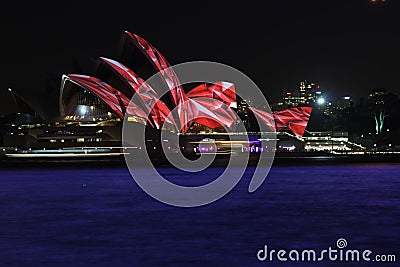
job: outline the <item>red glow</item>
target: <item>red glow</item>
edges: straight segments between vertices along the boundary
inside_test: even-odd
[[[206,98],[217,99],[223,102],[227,105],[231,107],[236,107],[236,95],[235,88],[233,84],[228,82],[218,82],[215,84],[203,84],[191,90],[187,95],[188,97],[193,98]]]
[[[105,58],[100,58],[101,62],[115,72],[120,80],[131,88],[138,103],[132,101],[120,91],[97,78],[88,76],[71,74],[64,77],[70,81],[90,91],[107,105],[123,120],[125,113],[145,119],[150,126],[160,129],[165,122],[171,124],[179,131],[186,133],[193,122],[198,123],[210,128],[225,127],[230,128],[235,126],[237,121],[237,115],[231,108],[236,108],[236,93],[234,84],[227,82],[218,82],[214,84],[203,84],[195,88],[186,95],[181,86],[178,78],[163,55],[153,46],[139,36],[126,32],[129,39],[143,52],[154,67],[161,75],[170,92],[171,99],[177,110],[175,117],[171,116],[171,111],[165,103],[161,101],[157,92],[134,72],[119,62]],[[254,108],[249,107],[256,117],[266,124],[271,131],[288,129],[298,136],[303,135],[309,119],[312,109],[311,107],[297,107],[281,111],[274,114]],[[286,94],[291,95],[291,91]]]
[[[295,107],[293,108],[284,110],[273,114],[276,123],[277,131],[287,128],[291,130],[295,135],[299,136],[303,136],[309,120],[312,111],[312,107]]]
[[[270,113],[266,111],[257,109],[252,107],[249,107],[249,108],[253,113],[256,117],[266,124],[266,125],[271,131],[275,132],[276,130],[273,114]]]
[[[123,120],[125,111],[132,115],[147,119],[146,113],[141,109],[135,105],[130,106],[129,112],[127,108],[130,101],[127,97],[117,90],[103,81],[97,78],[89,76],[83,75],[70,74],[64,76],[66,80],[68,80],[82,87],[89,91],[95,95],[106,104]]]
[[[177,112],[179,117],[179,122],[183,132],[187,132],[189,128],[185,119],[185,114],[191,111],[182,110],[183,106],[180,104],[187,100],[187,97],[176,74],[171,67],[171,66],[166,59],[155,47],[139,36],[126,31],[125,33],[129,38],[144,54],[153,65],[155,67],[156,71],[160,73],[167,88],[169,88],[171,97],[174,105],[178,108]]]
[[[168,107],[164,103],[160,101],[157,93],[142,79],[138,75],[128,68],[122,64],[116,61],[110,59],[104,58],[100,58],[100,60],[108,65],[112,69],[118,73],[122,81],[126,81],[131,88],[133,92],[135,92],[139,100],[139,104],[143,110],[147,111],[154,123],[157,129],[161,129],[160,128],[163,122],[167,122],[175,125],[174,119],[173,121],[172,118],[168,118],[169,113],[171,113]]]
[[[303,136],[310,117],[312,111],[312,107],[297,107],[288,109],[272,114],[265,111],[253,108],[249,108],[255,116],[265,123],[271,129],[269,130],[275,131],[275,124],[276,126],[276,131],[280,131],[286,129],[290,130],[297,136]]]

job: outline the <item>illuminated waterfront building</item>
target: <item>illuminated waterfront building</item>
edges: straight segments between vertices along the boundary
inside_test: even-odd
[[[102,57],[97,60],[97,68],[93,76],[74,74],[67,74],[63,75],[60,88],[59,109],[60,116],[57,122],[47,123],[38,128],[30,129],[23,127],[19,129],[10,129],[8,136],[24,136],[27,141],[14,143],[13,137],[7,138],[7,146],[22,146],[32,148],[48,147],[55,148],[74,146],[114,146],[121,145],[121,133],[122,121],[127,117],[127,123],[139,123],[144,125],[157,136],[157,131],[164,129],[180,134],[224,133],[226,128],[234,130],[241,116],[246,127],[250,125],[253,118],[258,118],[260,122],[265,123],[271,132],[286,131],[300,137],[304,134],[311,113],[312,107],[291,107],[273,114],[265,110],[256,108],[251,106],[251,100],[241,100],[238,105],[236,98],[235,85],[231,83],[222,81],[211,84],[207,83],[201,84],[187,92],[181,86],[178,78],[163,55],[153,46],[141,37],[125,31],[122,36],[122,55],[119,61]],[[156,72],[160,73],[160,84],[166,87],[168,94],[164,97],[159,97],[159,92],[145,81]],[[312,83],[300,83],[300,96],[306,99],[304,103],[312,99],[310,93],[316,86]],[[137,102],[130,101],[134,95]],[[170,112],[175,108],[179,110],[175,113]]]

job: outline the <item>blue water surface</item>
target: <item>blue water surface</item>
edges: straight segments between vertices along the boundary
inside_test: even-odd
[[[350,249],[369,249],[376,253],[397,254],[397,265],[400,260],[400,165],[390,164],[350,165],[310,166],[281,166],[273,167],[265,183],[253,194],[248,193],[249,175],[245,176],[234,190],[219,201],[203,207],[189,209],[172,207],[158,202],[147,195],[137,186],[126,169],[122,167],[98,168],[68,168],[0,169],[0,266],[318,266],[398,266],[393,263],[334,263],[327,261],[321,263],[259,262],[255,254],[266,244],[273,249],[312,249],[320,250],[336,246],[336,239],[345,238]],[[218,168],[208,169],[205,173],[188,175],[175,169],[164,168],[159,171],[176,183],[187,185],[199,185],[210,181],[222,170]]]

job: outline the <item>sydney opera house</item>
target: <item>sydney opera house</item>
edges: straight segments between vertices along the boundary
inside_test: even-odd
[[[20,127],[19,131],[11,128],[4,136],[4,146],[37,149],[45,148],[50,149],[73,147],[120,147],[122,123],[125,118],[128,122],[144,125],[150,134],[149,142],[153,144],[162,129],[184,136],[196,136],[196,140],[207,138],[220,138],[227,128],[234,131],[238,123],[246,123],[246,128],[252,127],[252,121],[261,121],[273,132],[281,132],[294,142],[304,134],[312,109],[311,107],[297,107],[273,113],[250,106],[236,95],[235,84],[224,81],[200,84],[191,89],[183,88],[177,76],[166,59],[155,47],[139,36],[128,32],[123,32],[121,40],[120,56],[118,61],[104,57],[98,58],[95,71],[92,76],[79,74],[66,74],[62,76],[59,94],[59,117],[55,122],[43,124],[39,127]],[[158,72],[158,85],[166,88],[167,94],[161,95],[160,90],[145,81]],[[130,101],[134,97],[135,101]]]

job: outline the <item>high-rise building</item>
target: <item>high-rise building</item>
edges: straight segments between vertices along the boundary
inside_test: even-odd
[[[306,80],[299,82],[299,87],[294,90],[288,90],[284,92],[282,99],[271,105],[272,109],[276,111],[288,108],[300,106],[313,106],[315,102],[325,101],[320,90],[320,86],[315,84],[314,82],[310,82]]]

